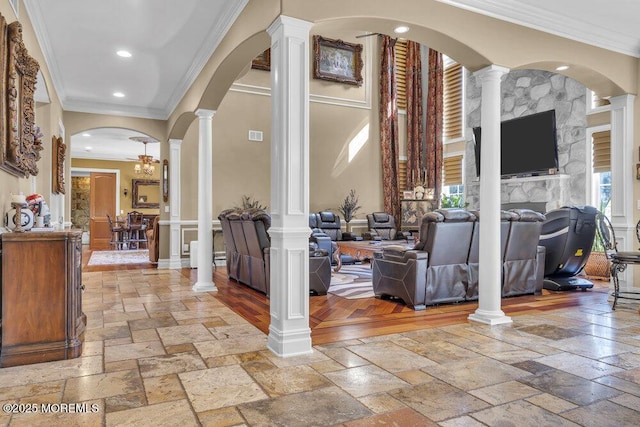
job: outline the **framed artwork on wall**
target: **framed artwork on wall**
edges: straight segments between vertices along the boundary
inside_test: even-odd
[[[349,43],[340,40],[336,40],[325,38],[317,35],[313,37],[314,53],[314,59],[313,74],[314,78],[359,86],[363,84],[362,71],[363,66],[362,55],[362,45]]]
[[[259,70],[270,71],[270,47],[252,60],[252,64],[251,68]]]
[[[52,136],[52,143],[53,154],[52,159],[53,187],[52,189],[54,194],[65,194],[64,164],[66,152],[66,146],[63,142],[62,137]]]
[[[159,188],[160,184],[159,180],[152,180],[132,179],[132,208],[142,208],[157,209],[160,207],[159,198]]]
[[[169,184],[169,175],[168,160],[165,159],[163,162],[162,173],[162,186],[163,200],[164,202],[168,202]]]
[[[4,17],[0,16],[0,73],[7,78],[0,81],[2,92],[6,98],[1,102],[0,111],[0,168],[15,176],[22,177],[34,176],[38,174],[37,162],[40,158],[40,152],[43,148],[41,139],[43,135],[39,127],[35,125],[35,104],[34,99],[35,87],[39,66],[36,60],[29,56],[22,40],[22,25],[17,21],[7,25]]]

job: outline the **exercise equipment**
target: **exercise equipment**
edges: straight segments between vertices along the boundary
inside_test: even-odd
[[[597,208],[590,206],[567,206],[545,213],[546,219],[543,224],[539,244],[546,247],[544,280],[543,287],[548,290],[561,291],[580,289],[584,291],[593,287],[593,283],[582,277],[575,276],[582,271],[590,254],[596,231],[596,220]]]

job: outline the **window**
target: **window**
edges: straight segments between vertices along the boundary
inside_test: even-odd
[[[462,201],[464,197],[464,190],[462,169],[463,167],[463,155],[459,154],[451,155],[443,159],[443,193],[448,196],[456,196]]]
[[[463,69],[460,64],[445,56],[444,58],[443,97],[443,141],[446,143],[458,140],[462,140],[464,123],[463,118]]]
[[[611,207],[610,203],[611,195],[611,172],[608,171],[594,174],[594,184],[595,182],[594,195],[594,206],[600,211],[604,213],[607,217],[611,218]]]
[[[603,130],[605,131],[594,132],[592,135],[593,156],[592,163],[594,173],[603,172],[611,171],[610,149],[611,143],[611,134],[610,130]]]
[[[606,98],[601,97],[593,91],[589,91],[590,96],[587,97],[588,101],[590,100],[591,108],[592,109],[609,106],[610,105],[610,101]]]
[[[610,158],[611,134],[611,130],[605,130],[592,133],[592,170],[593,174],[592,181],[593,185],[592,192],[592,204],[609,217],[610,217],[611,179],[611,162]]]

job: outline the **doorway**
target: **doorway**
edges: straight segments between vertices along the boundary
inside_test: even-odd
[[[89,230],[89,248],[92,250],[106,250],[110,249],[111,235],[111,225],[108,217],[114,219],[116,210],[115,200],[116,196],[116,175],[113,173],[99,172],[90,172],[90,190],[91,194],[90,201]]]
[[[72,187],[71,192],[71,214],[72,227],[83,229],[83,244],[88,244],[91,250],[110,250],[111,235],[106,214],[108,213],[113,219],[119,210],[120,200],[118,189],[120,185],[120,169],[71,168]]]

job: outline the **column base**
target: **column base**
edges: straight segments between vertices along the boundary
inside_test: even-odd
[[[201,282],[199,281],[194,284],[192,288],[192,291],[197,292],[207,292],[216,291],[218,290],[214,283],[212,281],[206,282]]]
[[[468,320],[485,324],[492,325],[490,326],[502,324],[512,323],[511,317],[505,315],[502,310],[493,311],[489,311],[477,309],[476,312],[468,316]]]
[[[270,325],[267,346],[267,348],[279,357],[289,357],[301,355],[310,354],[313,352],[310,334],[311,334],[311,330],[307,328],[300,330],[284,332],[275,329],[273,325]]]

